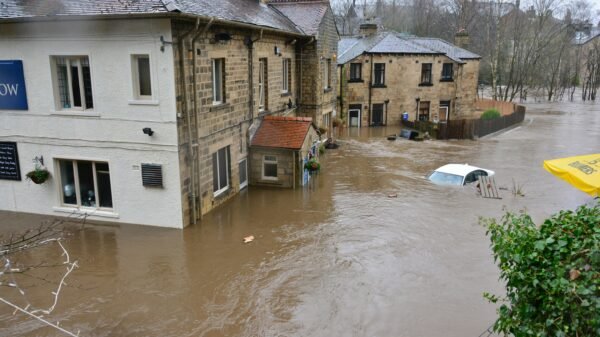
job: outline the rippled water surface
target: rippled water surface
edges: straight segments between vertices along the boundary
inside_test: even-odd
[[[495,319],[495,306],[481,298],[484,291],[501,293],[502,288],[479,217],[500,217],[504,210],[527,209],[537,222],[561,209],[571,209],[592,199],[542,169],[542,160],[600,151],[600,105],[573,103],[529,105],[525,123],[504,133],[475,141],[387,141],[384,135],[400,132],[397,127],[344,130],[338,141],[342,147],[328,151],[322,158],[323,172],[305,189],[289,190],[250,188],[230,202],[207,215],[200,224],[180,231],[127,225],[89,226],[66,241],[70,254],[79,260],[80,268],[70,275],[52,319],[71,331],[81,330],[81,336],[448,336],[479,336]],[[473,187],[447,187],[432,185],[424,177],[429,171],[449,162],[471,164],[495,170],[502,200],[480,198]],[[59,333],[0,304],[0,336],[55,336]],[[0,213],[3,233],[21,226],[39,223],[40,217]],[[32,278],[25,283],[32,303],[48,304],[47,283]],[[49,247],[29,255],[32,260],[58,260],[56,249]],[[9,288],[0,287],[1,296],[18,300]],[[513,196],[513,184],[522,186],[525,197]],[[254,234],[256,241],[244,245],[241,238]]]

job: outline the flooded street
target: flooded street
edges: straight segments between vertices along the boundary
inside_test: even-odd
[[[399,132],[399,127],[346,129],[338,140],[340,147],[321,156],[322,171],[306,189],[288,190],[251,188],[230,202],[205,216],[200,224],[180,230],[124,225],[89,226],[66,241],[69,252],[81,265],[70,277],[51,319],[70,331],[81,330],[81,336],[352,336],[477,337],[495,320],[495,306],[483,299],[482,292],[502,292],[484,228],[478,224],[478,217],[501,217],[504,208],[515,211],[526,209],[537,222],[562,209],[571,209],[593,200],[588,196],[543,170],[542,160],[600,151],[600,104],[564,103],[528,105],[524,124],[507,132],[475,141],[388,141],[384,136]],[[433,185],[424,178],[428,172],[447,163],[466,163],[494,170],[502,199],[482,199],[473,187],[450,187]],[[0,336],[59,336],[57,331],[0,304]],[[38,224],[41,217],[1,213],[2,231],[9,231],[23,224]],[[27,280],[32,302],[47,305],[47,288],[36,279]],[[48,247],[31,254],[31,259],[58,258],[54,248]],[[1,287],[2,297],[17,299],[12,289]],[[522,186],[524,197],[512,195],[513,185]],[[242,244],[242,237],[255,235],[253,243]]]

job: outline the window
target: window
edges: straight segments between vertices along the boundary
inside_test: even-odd
[[[245,157],[243,160],[239,161],[238,165],[239,171],[240,189],[247,187],[248,183],[247,168],[247,160]]]
[[[212,155],[213,169],[213,187],[214,197],[226,191],[229,187],[229,178],[230,168],[229,164],[230,160],[229,155],[229,146],[220,149]]]
[[[151,79],[150,62],[149,55],[132,55],[132,67],[134,83],[133,82],[134,92],[134,97],[141,100],[146,99],[151,99],[152,97]]]
[[[88,56],[56,56],[52,58],[55,70],[55,80],[56,88],[55,92],[57,96],[56,101],[60,103],[57,105],[57,109],[69,109],[84,110],[93,108],[93,103],[90,68]]]
[[[422,101],[424,102],[420,102],[419,107],[419,113],[418,120],[421,121],[428,121],[429,119],[429,114],[430,102],[426,101]]]
[[[350,66],[350,81],[360,81],[362,78],[362,64],[360,63],[351,63]]]
[[[267,59],[262,57],[259,61],[259,82],[258,86],[259,94],[259,111],[264,111],[268,109],[268,80]]]
[[[451,81],[453,78],[453,64],[451,63],[444,63],[443,65],[441,77],[441,81]]]
[[[113,208],[112,200],[109,165],[105,162],[80,161],[72,160],[58,160],[60,172],[61,198],[64,205],[100,208]]]
[[[225,78],[225,68],[224,70],[225,60],[222,58],[218,59],[212,59],[212,72],[213,80],[212,84],[213,92],[213,105],[221,104],[225,102],[225,95],[224,85],[225,81],[224,76]]]
[[[266,155],[264,156],[263,157],[263,164],[262,179],[271,180],[277,180],[278,176],[277,172],[278,170],[278,166],[277,157],[275,156],[270,155]]]
[[[421,78],[421,84],[431,84],[432,80],[432,64],[430,63],[423,63],[422,65]]]
[[[330,74],[331,70],[331,59],[326,59],[324,64],[323,77],[323,86],[325,90],[330,89],[331,87],[331,78]]]
[[[375,63],[374,66],[374,78],[373,85],[376,86],[381,86],[385,85],[385,63]]]
[[[282,92],[287,94],[290,90],[291,84],[291,71],[290,69],[291,59],[285,57],[282,61]]]

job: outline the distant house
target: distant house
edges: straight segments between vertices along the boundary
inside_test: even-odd
[[[181,228],[199,221],[203,215],[227,201],[248,185],[248,168],[255,164],[249,154],[250,142],[262,119],[271,116],[308,116],[317,127],[328,128],[335,113],[337,82],[335,61],[338,37],[329,1],[313,0],[135,0],[39,1],[1,0],[0,12],[0,210],[53,215],[86,214],[94,220]],[[42,185],[36,185],[24,176],[37,166],[50,171],[50,179]]]
[[[444,122],[450,119],[468,118],[474,114],[474,102],[476,98],[480,56],[440,39],[409,36],[387,31],[380,31],[376,24],[363,24],[359,35],[342,38],[339,43],[338,70],[340,80],[338,113],[350,127],[388,125],[398,125],[403,115],[412,120]],[[462,33],[457,35],[458,44],[462,40],[468,39],[468,35]]]
[[[290,188],[304,185],[308,182],[309,176],[304,167],[307,161],[313,157],[318,156],[318,146],[319,136],[310,118],[302,117],[285,117],[267,116],[262,122],[251,141],[250,184],[255,185],[264,185]]]

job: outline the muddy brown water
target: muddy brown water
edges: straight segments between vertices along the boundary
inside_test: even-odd
[[[70,331],[81,330],[81,336],[443,336],[479,336],[494,320],[496,307],[483,299],[482,292],[503,292],[483,228],[478,223],[478,217],[501,217],[504,208],[515,211],[526,208],[537,222],[555,212],[592,202],[591,198],[542,170],[542,160],[600,151],[600,104],[565,103],[529,105],[525,122],[515,129],[476,141],[387,141],[385,135],[399,132],[399,128],[369,128],[345,130],[339,138],[340,149],[328,151],[321,159],[323,170],[307,188],[294,190],[251,188],[205,217],[201,224],[180,231],[129,225],[92,225],[68,238],[67,247],[80,266],[68,279],[68,285],[62,292],[56,310],[48,317]],[[429,171],[447,163],[467,163],[495,170],[502,200],[478,198],[473,187],[448,187],[432,185],[424,177]],[[61,336],[57,331],[27,317],[0,303],[0,336]],[[21,280],[32,304],[49,305],[49,284],[33,278]],[[41,221],[38,216],[1,213],[0,222],[3,233]],[[51,261],[60,259],[55,246],[29,253],[25,259]],[[0,287],[0,295],[22,304],[12,288]],[[522,186],[523,198],[512,195],[513,182]],[[242,237],[255,235],[253,243],[242,244]],[[51,278],[56,275],[45,271],[39,275]]]

